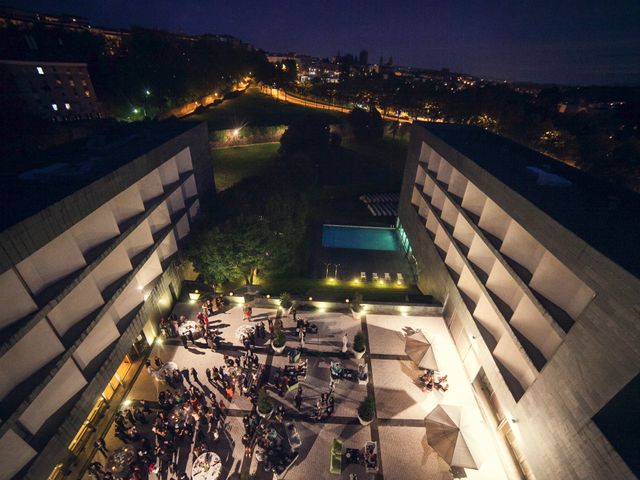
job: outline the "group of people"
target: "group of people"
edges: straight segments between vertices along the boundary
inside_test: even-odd
[[[293,462],[297,455],[296,451],[291,446],[287,438],[284,422],[287,414],[282,404],[275,411],[274,419],[268,420],[262,419],[253,413],[242,420],[245,427],[245,434],[242,441],[245,448],[245,455],[250,457],[254,447],[257,460],[262,463],[263,469],[267,472],[273,471],[280,474],[288,468]]]
[[[430,369],[427,369],[424,374],[419,377],[419,382],[421,383],[421,387],[422,391],[431,391],[435,389],[439,391],[446,392],[449,387],[447,380],[448,376],[446,375],[442,375],[438,372]]]
[[[335,408],[335,399],[332,393],[322,393],[320,398],[316,402],[316,404],[312,414],[311,413],[311,418],[317,421],[321,421],[330,416],[333,415]]]
[[[224,355],[224,361],[225,365],[206,369],[206,375],[209,382],[222,391],[230,402],[236,392],[253,400],[257,397],[257,391],[264,372],[264,366],[260,364],[258,356],[251,348],[248,348],[243,355],[234,358]]]

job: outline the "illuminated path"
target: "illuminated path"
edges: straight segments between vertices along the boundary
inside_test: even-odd
[[[261,87],[260,91],[277,99],[289,103],[315,109],[334,111],[347,114],[351,112],[352,109],[347,107],[327,103],[320,101],[308,99],[285,91],[286,90],[265,87]],[[403,123],[412,123],[413,119],[404,118],[400,118],[396,116],[386,115],[381,115],[383,119],[391,121],[397,121]]]

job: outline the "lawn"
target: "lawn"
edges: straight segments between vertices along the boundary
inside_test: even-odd
[[[262,144],[236,147],[212,149],[212,156],[214,164],[214,172],[216,187],[218,191],[224,190],[236,184],[242,180],[249,177],[261,174],[270,168],[273,163],[276,153],[279,147],[279,143],[270,143],[268,144]]]
[[[322,118],[332,123],[338,122],[345,116],[337,112],[328,112],[281,102],[259,92],[258,88],[249,88],[246,92],[238,95],[237,97],[225,100],[220,105],[212,106],[203,111],[184,117],[188,120],[207,121],[209,131],[233,128],[243,125],[250,126],[260,126],[287,125],[297,118],[312,116]]]

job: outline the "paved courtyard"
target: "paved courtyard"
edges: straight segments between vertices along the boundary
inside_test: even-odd
[[[453,479],[454,475],[443,459],[428,445],[424,417],[438,404],[462,406],[465,438],[479,466],[478,470],[454,470],[457,478],[497,480],[506,478],[491,437],[485,425],[452,340],[442,318],[382,315],[368,315],[361,321],[340,313],[315,311],[298,314],[318,325],[318,333],[307,335],[303,357],[308,359],[308,374],[302,383],[304,391],[302,412],[298,413],[293,406],[293,393],[281,397],[271,392],[275,405],[281,403],[294,419],[302,441],[298,459],[286,474],[286,479],[297,480],[348,478],[351,473],[357,474],[358,479],[373,478],[362,466],[343,463],[342,476],[329,474],[330,445],[334,438],[341,438],[345,448],[363,448],[366,441],[378,441],[380,468],[376,478],[411,480],[416,479]],[[169,339],[155,345],[151,354],[165,361],[173,361],[181,368],[194,367],[206,384],[205,368],[223,365],[223,354],[238,355],[243,350],[235,331],[243,324],[242,307],[236,306],[211,318],[212,325],[222,332],[223,346],[218,352],[212,352],[204,346],[184,348],[178,340]],[[230,403],[226,423],[227,434],[216,441],[211,447],[223,460],[223,478],[248,478],[249,472],[259,479],[273,478],[271,473],[266,473],[254,458],[244,457],[241,441],[243,433],[242,416],[250,412],[251,402],[236,394]],[[450,388],[447,392],[422,392],[415,382],[420,372],[404,353],[404,335],[421,329],[432,344],[440,370],[448,375]],[[363,385],[345,380],[338,382],[334,393],[336,404],[334,415],[321,422],[314,422],[308,414],[322,393],[329,391],[330,361],[341,359],[347,368],[357,369],[358,362],[365,362],[370,369],[369,384]],[[134,403],[140,400],[155,402],[159,391],[167,388],[143,370],[126,398]],[[360,360],[341,358],[342,335],[346,332],[350,341],[359,329],[364,329],[367,342],[367,354]],[[268,347],[268,341],[257,339],[257,351],[261,362],[266,364],[270,377],[288,362],[286,355],[274,355]],[[357,408],[369,390],[375,397],[378,418],[368,426],[361,426],[356,416]],[[179,466],[190,476],[192,458],[191,444],[187,443],[179,453]],[[276,310],[253,308],[253,317],[256,322],[276,317]],[[197,305],[183,303],[176,306],[175,312],[195,318]],[[123,444],[113,436],[113,427],[107,438],[107,447],[112,450]],[[293,347],[300,345],[295,337],[289,336],[286,344]],[[294,328],[293,319],[284,318],[284,327]],[[105,460],[98,452],[97,460]]]

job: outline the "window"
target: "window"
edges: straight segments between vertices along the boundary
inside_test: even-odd
[[[87,84],[86,80],[83,79],[81,83],[82,83],[83,86],[87,86]]]
[[[54,103],[51,105],[53,110],[56,111],[58,111],[58,107],[57,104]]]
[[[84,93],[85,96],[87,97],[91,97],[91,94],[89,90],[85,90]]]
[[[44,75],[44,71],[42,67],[38,66],[37,68],[36,66],[37,73],[41,75]]]
[[[69,103],[65,103],[65,106],[66,110],[70,110],[71,108],[70,104]]]
[[[71,87],[75,87],[75,82],[73,80],[69,80],[69,84]]]

